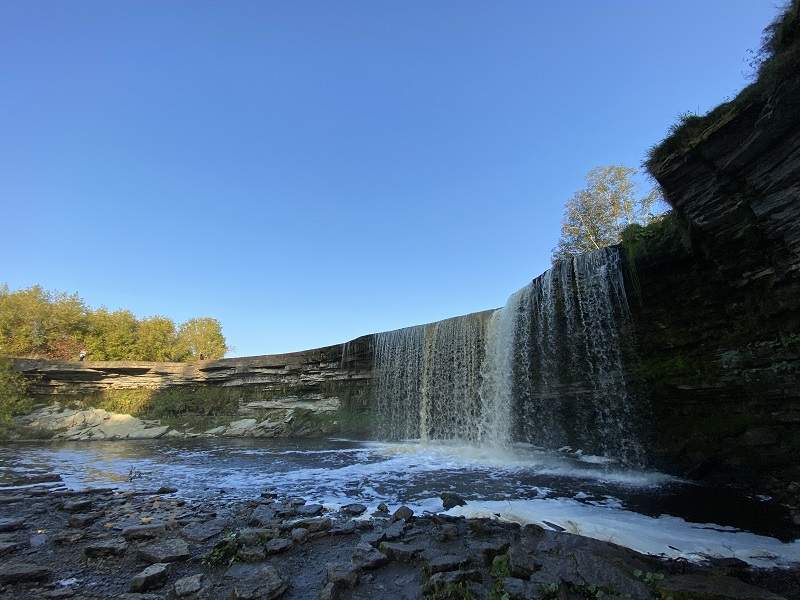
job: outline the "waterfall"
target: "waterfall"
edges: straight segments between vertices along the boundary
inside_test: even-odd
[[[643,464],[644,451],[639,432],[644,410],[625,373],[625,359],[634,360],[629,314],[618,249],[610,247],[560,262],[510,297],[504,308],[376,335],[374,353],[374,407],[379,436],[385,439],[455,440],[464,443],[501,447],[520,442],[555,450],[565,446],[635,464]]]

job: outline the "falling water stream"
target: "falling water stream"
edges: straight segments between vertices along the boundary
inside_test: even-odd
[[[642,432],[647,404],[626,376],[624,354],[635,360],[618,248],[608,248],[560,262],[510,297],[504,308],[376,335],[374,411],[382,440],[446,440],[499,448],[521,443],[554,450],[565,446],[632,465],[644,466],[646,455]]]

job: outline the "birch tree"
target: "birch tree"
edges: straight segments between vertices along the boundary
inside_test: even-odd
[[[653,206],[663,198],[659,188],[654,189],[646,195],[639,197],[636,183],[631,179],[638,172],[634,169],[623,165],[613,165],[608,167],[599,166],[591,170],[585,178],[587,186],[573,195],[565,204],[565,211],[561,228],[561,236],[552,254],[553,262],[592,251],[619,242],[621,233],[624,228],[633,223],[645,225],[653,219]]]

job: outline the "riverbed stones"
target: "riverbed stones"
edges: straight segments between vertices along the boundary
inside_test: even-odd
[[[0,565],[0,584],[37,583],[46,582],[52,577],[53,571],[48,567],[31,563],[13,562],[5,565]]]
[[[140,559],[146,562],[153,563],[167,563],[176,562],[188,559],[191,555],[187,544],[183,539],[177,538],[172,538],[153,543],[140,548],[138,554]]]
[[[124,555],[128,548],[128,543],[123,539],[113,538],[92,542],[83,549],[84,553],[87,558],[102,558],[112,556],[120,556]]]
[[[397,509],[390,519],[390,523],[401,520],[406,521],[412,518],[414,514],[412,509],[406,506],[402,506]]]
[[[181,535],[191,541],[202,542],[220,535],[224,532],[227,526],[227,521],[220,519],[215,519],[210,521],[199,523],[191,523],[185,526],[181,532]]]
[[[271,524],[277,520],[278,514],[275,508],[271,505],[261,504],[253,510],[250,521],[250,524],[254,526]]]
[[[402,542],[382,542],[379,547],[379,550],[388,557],[393,560],[409,563],[416,561],[423,548]]]
[[[469,558],[451,554],[442,555],[436,556],[426,561],[426,569],[428,573],[433,574],[446,571],[452,571],[460,569],[467,566],[470,562]]]
[[[363,504],[354,503],[348,504],[341,507],[340,511],[346,514],[353,516],[358,516],[366,512],[367,508]]]
[[[381,552],[372,545],[365,541],[361,541],[355,547],[352,553],[351,559],[354,564],[363,569],[374,569],[389,563],[389,557],[385,554]]]
[[[274,567],[270,565],[265,565],[256,570],[251,572],[235,585],[232,597],[238,600],[272,600],[281,596],[288,588],[289,580]]]
[[[204,581],[203,573],[199,573],[193,575],[181,578],[176,581],[174,587],[175,596],[183,598],[199,592],[203,589]]]
[[[2,518],[0,521],[0,532],[6,532],[17,531],[23,528],[25,524],[25,519],[21,518]]]
[[[302,517],[314,517],[319,515],[323,512],[324,508],[321,504],[308,504],[307,505],[301,506],[296,509],[296,515]]]
[[[78,499],[65,501],[62,509],[68,512],[77,513],[83,513],[91,509],[94,501],[90,498],[80,498]]]
[[[139,573],[134,576],[130,582],[129,591],[136,593],[144,592],[160,588],[167,582],[170,566],[164,563],[157,563],[149,566]]]
[[[166,533],[166,525],[163,523],[146,523],[148,524],[135,525],[127,527],[122,530],[121,534],[125,539],[130,541],[139,540],[147,540],[159,537]]]
[[[266,543],[264,548],[267,554],[278,554],[291,550],[294,544],[292,540],[284,538],[275,538]]]

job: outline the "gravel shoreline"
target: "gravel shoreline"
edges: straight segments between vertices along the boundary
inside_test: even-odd
[[[191,502],[181,499],[173,488],[137,492],[102,489],[75,491],[36,485],[24,488],[0,490],[0,598],[13,598],[244,599],[361,599],[468,598],[492,600],[539,598],[564,600],[618,596],[636,599],[668,598],[800,599],[800,568],[759,571],[736,559],[722,560],[700,566],[681,561],[666,561],[609,543],[528,525],[433,514],[415,515],[407,507],[393,507],[367,514],[365,506],[353,504],[332,512],[310,499],[278,498],[268,492],[253,500],[229,500],[223,495],[213,501]]]

